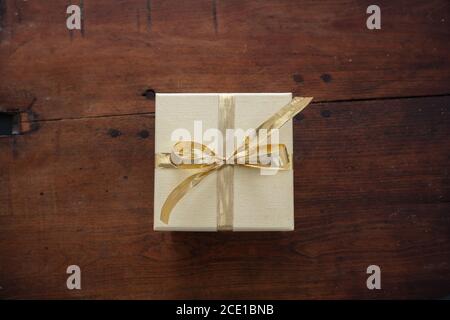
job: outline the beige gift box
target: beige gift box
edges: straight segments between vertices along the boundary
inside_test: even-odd
[[[262,175],[260,170],[237,166],[233,166],[234,170],[232,217],[232,231],[292,231],[294,226],[293,170],[277,171],[275,175]],[[179,183],[200,169],[170,169],[156,167],[155,171],[154,204],[154,230],[161,231],[218,231],[218,200],[217,173],[212,173],[180,200],[173,210],[168,224],[163,223],[160,219],[161,208],[169,194]],[[218,107],[220,94],[156,94],[155,154],[170,152],[175,142],[170,139],[175,129],[185,128],[194,136],[194,121],[202,121],[203,132],[210,128],[218,128],[219,114]],[[234,127],[245,130],[257,127],[281,108],[290,102],[292,98],[291,93],[258,93],[244,94],[233,94],[235,103],[234,116]],[[289,155],[293,152],[293,135],[292,120],[289,120],[279,131],[279,142],[286,145]]]

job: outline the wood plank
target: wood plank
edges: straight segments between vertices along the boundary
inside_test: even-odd
[[[194,0],[180,1],[173,0],[83,1],[84,23],[83,33],[67,30],[65,25],[67,0],[39,1],[2,0],[0,39],[0,108],[25,108],[33,102],[33,109],[41,119],[53,119],[152,112],[154,105],[142,95],[149,87],[159,92],[293,92],[298,95],[314,96],[319,101],[388,97],[449,94],[450,72],[450,4],[447,0],[413,1],[409,2],[381,0],[376,3],[382,8],[382,30],[371,31],[366,28],[368,2],[352,0],[332,1],[268,1],[233,0],[229,1]]]
[[[186,298],[438,298],[447,295],[450,289],[450,152],[450,97],[429,98],[314,104],[295,120],[295,210],[296,230],[290,233],[157,233],[152,231],[153,189],[154,117],[150,115],[134,115],[72,120],[42,121],[38,130],[27,135],[0,139],[0,298]],[[65,290],[67,265],[78,264],[82,270],[82,291]],[[382,291],[371,291],[366,288],[366,267],[372,264],[380,265],[382,272]]]

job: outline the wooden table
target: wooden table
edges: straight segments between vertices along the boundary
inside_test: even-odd
[[[73,0],[30,1],[4,0],[0,2],[0,111],[18,113],[21,135],[0,137],[0,298],[111,298],[115,299],[280,298],[290,299],[355,298],[441,298],[450,294],[450,3],[446,0],[376,1],[381,8],[382,30],[368,30],[366,25],[368,1],[350,0],[333,1],[161,0]],[[278,233],[158,233],[153,231],[154,92],[286,92],[315,97],[314,103],[295,119],[295,232]],[[69,3],[82,5],[83,31],[66,29],[66,9]],[[82,290],[67,290],[67,266],[79,264],[82,274]],[[367,266],[378,265],[381,269],[382,290],[367,290]]]

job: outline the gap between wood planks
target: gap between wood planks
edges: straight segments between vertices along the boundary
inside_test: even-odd
[[[401,97],[383,97],[375,98],[355,99],[333,100],[326,100],[314,101],[310,104],[314,105],[334,103],[349,103],[354,102],[377,101],[394,100],[417,99],[423,98],[444,97],[450,97],[450,93],[446,93],[446,94],[426,95],[411,96]],[[52,119],[30,120],[23,120],[22,123],[29,123],[50,122],[59,121],[76,120],[95,119],[99,118],[118,117],[134,116],[145,115],[154,116],[156,112],[152,111],[153,112],[139,112],[135,113],[113,114],[98,115],[92,116],[78,117],[56,118]]]

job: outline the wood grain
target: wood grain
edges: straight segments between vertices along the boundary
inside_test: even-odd
[[[450,288],[450,152],[450,97],[425,98],[313,104],[295,119],[295,231],[291,233],[159,233],[152,231],[153,191],[154,115],[137,115],[102,117],[91,119],[40,121],[38,130],[26,135],[0,139],[0,298],[135,298],[139,299],[248,298],[315,298],[438,298],[448,295]],[[75,263],[82,268],[82,291],[66,290],[66,267]],[[382,272],[382,290],[372,292],[366,288],[366,267],[372,264],[380,265]]]
[[[303,0],[261,1],[239,0],[216,1],[206,0],[129,0],[125,1],[83,0],[83,31],[68,31],[65,23],[68,0],[34,1],[2,0],[0,14],[0,108],[25,108],[35,99],[32,110],[42,119],[80,118],[93,116],[144,113],[153,112],[153,103],[141,95],[150,88],[158,92],[293,92],[298,95],[314,96],[319,101],[450,94],[450,45],[450,4],[447,0],[377,1],[382,10],[382,29],[373,31],[366,28],[366,7],[373,3],[364,0],[316,1]]]

